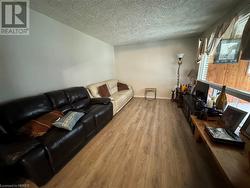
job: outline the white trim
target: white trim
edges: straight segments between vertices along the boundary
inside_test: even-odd
[[[156,97],[156,99],[164,99],[171,100],[171,98],[167,97]],[[137,95],[133,96],[136,98],[145,98],[145,96]],[[154,97],[148,97],[146,98],[153,99],[154,99]]]
[[[231,95],[246,101],[250,102],[250,92],[248,92],[244,91],[229,87],[226,87],[226,93],[230,94]],[[222,87],[222,85],[206,81],[202,80],[198,80],[207,84],[209,84],[210,87],[221,91]]]

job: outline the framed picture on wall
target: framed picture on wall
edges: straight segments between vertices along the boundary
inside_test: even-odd
[[[232,63],[238,63],[239,56],[240,52],[240,46],[241,40],[239,39],[222,39],[219,44],[216,51],[215,60],[214,62],[217,64]]]

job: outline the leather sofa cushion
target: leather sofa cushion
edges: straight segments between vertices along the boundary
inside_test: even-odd
[[[72,109],[76,109],[75,110],[83,108],[87,106],[88,106],[89,102],[90,104],[90,99],[86,98],[81,100],[80,100],[72,104],[70,105],[72,105]]]
[[[44,94],[47,95],[52,104],[54,109],[58,109],[65,106],[69,105],[69,102],[66,95],[65,94],[63,90],[57,90],[59,91],[54,91],[46,93]]]
[[[57,90],[59,91],[54,91],[46,93],[47,97],[48,97],[52,104],[54,109],[58,110],[64,113],[66,113],[72,109],[72,107],[69,102],[68,99],[63,90]]]
[[[48,133],[39,138],[40,142],[46,147],[52,160],[52,164],[55,170],[59,170],[59,167],[62,166],[63,161],[64,163],[64,158],[71,153],[74,149],[75,148],[87,141],[86,140],[85,133],[83,124],[79,121],[75,126],[72,131],[69,131],[64,129],[60,129],[55,127],[51,129]]]
[[[2,124],[6,130],[7,132],[11,132],[16,131],[24,124],[28,121],[34,118],[36,118],[42,115],[43,114],[50,112],[52,110],[52,106],[50,102],[46,96],[44,95],[40,95],[36,96],[30,97],[16,100],[0,105],[0,124]]]
[[[94,116],[96,128],[97,128],[97,131],[104,127],[104,125],[105,125],[112,119],[113,115],[113,106],[111,102],[109,104],[103,105],[101,104],[91,105],[83,109],[86,114]]]
[[[90,99],[89,95],[87,91],[84,87],[75,87],[71,88],[64,90],[65,94],[67,97],[73,109],[77,109],[82,108],[88,105],[90,101]]]
[[[86,137],[87,141],[89,140],[97,133],[96,128],[95,119],[93,115],[94,114],[84,112],[86,111],[84,110],[80,110],[85,113],[87,113],[79,120],[82,124],[83,124]]]
[[[113,107],[112,103],[107,104],[109,105],[98,105],[98,107],[96,107],[93,111],[95,114],[95,118],[97,129],[98,131],[104,127],[104,126],[108,124],[108,122],[112,120],[113,116]]]
[[[58,110],[65,114],[71,110],[73,109],[71,105],[67,105],[60,107],[55,110]]]
[[[108,104],[112,101],[111,100],[110,98],[91,98],[90,103],[90,104],[94,105],[92,104]]]
[[[98,87],[98,94],[102,97],[110,97],[110,94],[108,88],[106,84],[104,84]]]

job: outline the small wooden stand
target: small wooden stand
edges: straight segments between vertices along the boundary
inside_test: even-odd
[[[150,99],[148,98],[147,97],[147,93],[154,93],[154,99],[156,99],[157,92],[156,88],[145,88],[145,94],[144,95],[145,99]]]

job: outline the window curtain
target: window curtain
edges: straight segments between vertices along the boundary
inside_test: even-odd
[[[198,46],[197,59],[197,63],[200,63],[202,59],[202,57],[206,50],[207,39],[205,38],[201,38],[200,37]]]
[[[244,60],[250,60],[250,18],[249,18],[246,24],[243,32],[241,46],[242,52],[241,59]]]
[[[233,25],[237,22],[238,18],[238,16],[237,16],[235,17],[231,20],[229,20],[217,26],[216,30],[211,34],[209,40],[208,39],[207,49],[206,51],[207,55],[210,55],[214,53],[223,36],[223,35],[227,30],[232,23]]]
[[[212,33],[209,38],[207,46],[207,52],[206,50],[207,55],[210,55],[213,48],[213,46],[215,42],[216,38],[215,40],[215,32],[212,32]]]

